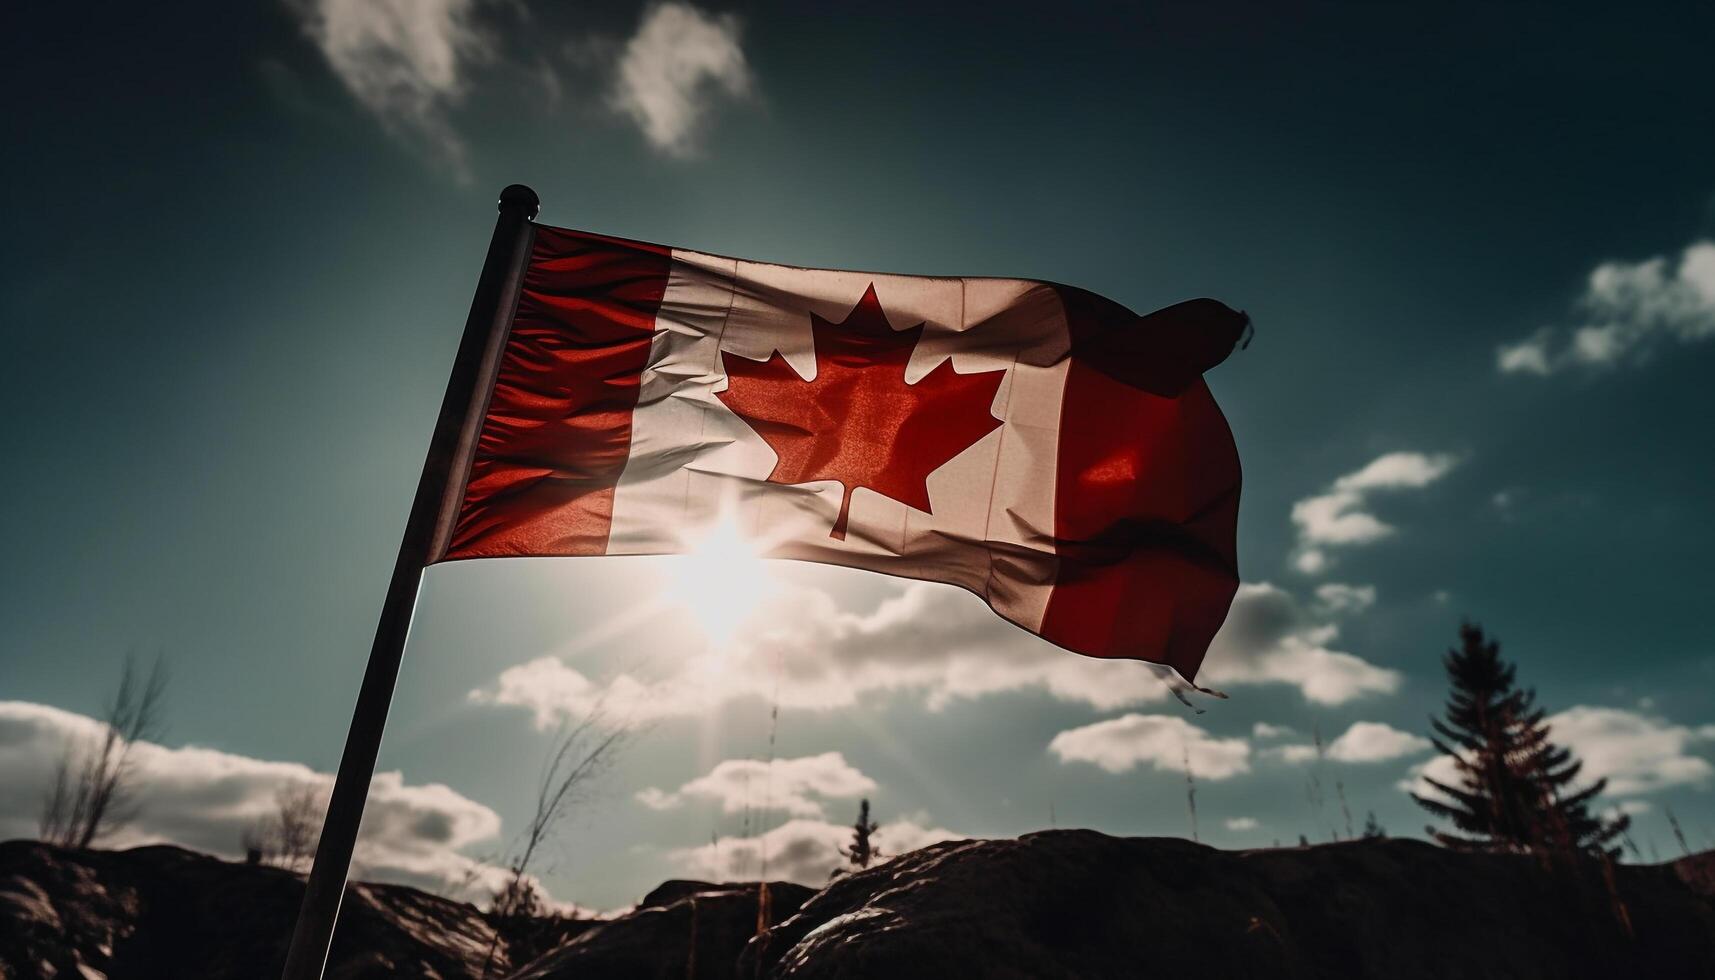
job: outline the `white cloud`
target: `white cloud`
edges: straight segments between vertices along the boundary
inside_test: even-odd
[[[1318,575],[1330,567],[1331,562],[1326,552],[1313,546],[1300,549],[1293,559],[1293,566],[1299,571],[1307,575]]]
[[[566,665],[556,657],[547,656],[508,668],[502,672],[491,686],[470,691],[467,698],[475,703],[519,707],[531,711],[537,729],[552,729],[562,718],[586,716],[604,701],[605,691],[580,672]],[[614,683],[616,687],[626,683],[636,686],[637,682],[622,674]]]
[[[1497,350],[1497,368],[1504,373],[1521,373],[1545,376],[1552,373],[1550,347],[1552,340],[1552,331],[1543,329],[1522,340],[1511,344],[1503,344]]]
[[[1061,650],[1000,619],[978,598],[951,586],[912,582],[867,612],[847,612],[823,591],[807,588],[783,590],[740,626],[727,646],[677,659],[665,677],[644,679],[625,673],[598,683],[552,655],[506,669],[492,683],[469,694],[474,702],[528,709],[540,727],[551,727],[564,717],[583,715],[598,705],[616,717],[639,721],[703,715],[727,702],[743,698],[778,699],[781,707],[817,711],[849,708],[866,696],[897,694],[920,697],[932,711],[956,701],[1015,691],[1041,690],[1063,700],[1107,710],[1161,701],[1169,694],[1157,667],[1134,661],[1086,658]]]
[[[1584,779],[1608,778],[1607,794],[1621,796],[1642,794],[1682,785],[1701,787],[1709,785],[1715,770],[1707,760],[1691,752],[1692,744],[1710,740],[1711,733],[1671,723],[1662,718],[1618,708],[1577,706],[1548,717],[1552,740],[1572,750],[1584,763],[1582,775]]]
[[[1259,821],[1252,817],[1246,816],[1226,819],[1223,824],[1229,831],[1242,832],[1254,830],[1260,826]]]
[[[1715,242],[1704,240],[1687,245],[1675,263],[1663,255],[1639,262],[1609,261],[1594,268],[1577,305],[1582,323],[1567,328],[1543,328],[1522,340],[1497,349],[1497,369],[1504,373],[1547,375],[1569,367],[1607,368],[1645,358],[1664,342],[1692,343],[1715,338]]]
[[[1064,763],[1078,761],[1091,763],[1110,773],[1124,773],[1146,762],[1159,771],[1185,772],[1187,762],[1196,777],[1218,781],[1249,771],[1250,745],[1242,738],[1217,738],[1179,716],[1130,714],[1058,733],[1048,747]]]
[[[689,797],[719,802],[724,813],[732,814],[747,810],[780,810],[797,817],[825,817],[823,800],[854,798],[875,790],[878,784],[847,762],[839,751],[819,755],[777,760],[730,759],[720,762],[708,773],[684,784],[675,792],[667,793],[653,786],[638,793],[638,800],[653,809],[674,808]]]
[[[1292,727],[1276,725],[1259,721],[1252,726],[1253,737],[1260,739],[1269,739],[1289,736],[1297,733]]]
[[[1324,583],[1314,590],[1320,610],[1330,614],[1357,614],[1363,612],[1375,604],[1377,589],[1371,585],[1353,585],[1341,583]]]
[[[466,95],[468,66],[492,55],[489,39],[475,27],[473,16],[480,0],[296,0],[290,4],[338,78],[357,101],[380,119],[390,132],[419,139],[440,152],[462,177],[465,172],[465,147],[445,114]]]
[[[678,808],[684,801],[680,795],[664,791],[657,787],[648,787],[635,793],[635,798],[647,808],[655,810],[666,810]]]
[[[1677,786],[1707,787],[1715,775],[1715,767],[1691,750],[1697,743],[1715,740],[1715,730],[1677,725],[1662,718],[1619,708],[1577,706],[1549,717],[1550,739],[1584,761],[1578,785],[1585,785],[1599,778],[1609,779],[1604,796],[1615,797],[1642,795]],[[1424,777],[1457,786],[1459,775],[1450,757],[1440,755],[1410,768],[1398,787],[1423,795],[1434,793]]]
[[[1317,758],[1318,752],[1314,745],[1306,743],[1298,743],[1271,747],[1264,752],[1265,755],[1275,757],[1288,764],[1300,764],[1309,762]]]
[[[801,587],[782,590],[740,626],[728,644],[673,660],[663,677],[641,677],[626,673],[596,681],[552,655],[507,668],[492,682],[469,693],[472,702],[525,709],[543,729],[597,709],[630,722],[701,716],[739,699],[777,700],[783,708],[811,711],[846,710],[867,697],[904,696],[920,698],[930,710],[1005,692],[1038,691],[1103,712],[1161,702],[1169,695],[1160,668],[1137,661],[1088,658],[1058,648],[1000,619],[976,597],[952,586],[911,582],[867,612],[846,612],[824,591]],[[1264,584],[1241,586],[1226,623],[1213,642],[1201,676],[1213,684],[1289,684],[1317,703],[1338,704],[1366,694],[1393,692],[1401,682],[1398,674],[1327,646],[1339,634],[1336,626],[1317,622],[1285,592]]]
[[[282,787],[309,785],[324,795],[331,791],[332,777],[296,763],[269,761],[193,746],[172,748],[141,741],[133,746],[138,809],[137,820],[101,843],[119,848],[163,841],[231,858],[242,857],[241,836],[246,828],[276,811],[276,795]],[[399,771],[377,773],[372,782],[353,873],[365,878],[411,884],[446,892],[463,885],[470,896],[493,890],[505,871],[464,856],[462,849],[496,839],[502,826],[497,813],[441,784],[407,784]],[[67,745],[87,745],[104,731],[96,720],[46,705],[0,700],[0,839],[35,836],[37,815],[56,763]]]
[[[742,98],[750,93],[754,82],[739,42],[740,25],[732,14],[710,15],[687,3],[671,0],[647,7],[637,33],[625,44],[616,67],[610,105],[633,120],[653,147],[674,156],[691,154],[715,95]]]
[[[1326,759],[1348,763],[1369,763],[1390,760],[1430,749],[1432,743],[1427,739],[1379,722],[1357,721],[1325,747]],[[1307,743],[1273,746],[1263,753],[1289,764],[1304,764],[1316,759],[1319,754],[1315,745]]]
[[[1444,476],[1457,461],[1448,454],[1428,455],[1416,452],[1400,451],[1384,454],[1357,471],[1338,478],[1333,485],[1336,490],[1363,492],[1376,489],[1412,489],[1425,487]]]
[[[1427,781],[1432,779],[1443,784],[1456,787],[1460,785],[1460,775],[1451,757],[1438,754],[1429,759],[1412,765],[1407,769],[1405,777],[1394,784],[1400,791],[1433,798],[1440,798],[1440,794]]]
[[[1334,760],[1351,763],[1366,763],[1384,761],[1423,751],[1431,747],[1429,739],[1377,722],[1358,721],[1328,746],[1328,757]]]
[[[1394,533],[1394,529],[1372,514],[1361,510],[1364,503],[1362,494],[1355,491],[1336,490],[1331,492],[1302,499],[1293,505],[1292,519],[1298,527],[1301,540],[1308,544],[1323,545],[1356,545],[1370,543]],[[1323,566],[1324,558],[1320,557],[1314,560],[1319,568]]]
[[[468,179],[467,147],[449,117],[472,88],[472,68],[504,61],[500,35],[478,26],[480,12],[506,6],[495,0],[284,0],[341,83],[390,133],[434,150],[461,179]],[[666,0],[645,7],[636,33],[626,40],[599,34],[558,41],[575,66],[604,75],[597,97],[638,126],[651,147],[674,156],[691,156],[718,98],[743,99],[753,94],[754,80],[740,42],[740,22],[732,14],[711,14],[680,0]],[[551,64],[539,57],[509,66],[530,80],[550,108],[561,100],[562,85]]]
[[[1339,477],[1326,492],[1297,501],[1290,515],[1298,530],[1298,543],[1293,564],[1305,574],[1318,574],[1332,565],[1328,549],[1370,544],[1396,533],[1396,529],[1366,510],[1372,492],[1422,488],[1440,479],[1456,465],[1457,459],[1450,455],[1401,451],[1384,454],[1357,471]]]
[[[1212,686],[1279,683],[1297,686],[1308,701],[1335,706],[1366,695],[1394,693],[1402,683],[1399,672],[1376,666],[1352,654],[1329,649],[1339,632],[1338,626],[1314,620],[1289,593],[1268,583],[1247,583],[1240,586],[1227,619],[1212,643],[1202,675]]]
[[[817,887],[825,885],[834,869],[848,865],[839,848],[851,844],[852,828],[825,821],[796,818],[755,837],[723,837],[706,845],[669,851],[668,858],[688,876],[714,881],[755,880],[761,876],[766,858],[766,873],[769,880],[785,879]],[[927,817],[910,818],[883,824],[871,839],[885,860],[940,841],[961,839],[964,835],[939,827],[927,826]]]

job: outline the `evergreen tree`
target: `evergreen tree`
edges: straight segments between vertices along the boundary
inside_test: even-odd
[[[878,829],[878,825],[870,820],[870,805],[868,799],[863,799],[860,804],[860,812],[857,820],[853,827],[854,834],[852,843],[849,849],[841,848],[840,853],[848,858],[854,867],[861,869],[866,868],[882,854],[872,846],[871,835]]]
[[[1444,798],[1411,795],[1419,804],[1437,816],[1452,822],[1457,833],[1430,830],[1440,844],[1459,849],[1535,852],[1618,852],[1612,843],[1630,824],[1625,815],[1608,822],[1590,814],[1588,803],[1605,789],[1605,778],[1578,790],[1572,787],[1583,765],[1569,751],[1554,744],[1532,690],[1515,687],[1515,667],[1501,660],[1498,644],[1475,625],[1466,622],[1460,629],[1461,647],[1449,651],[1443,661],[1452,686],[1444,720],[1432,719],[1435,748],[1451,758],[1459,776],[1456,786],[1425,778]]]

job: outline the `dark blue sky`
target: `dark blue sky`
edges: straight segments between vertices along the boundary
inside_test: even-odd
[[[1396,785],[1427,757],[1411,740],[1443,695],[1438,657],[1465,616],[1491,627],[1572,739],[1636,814],[1638,840],[1672,850],[1664,813],[1673,809],[1699,847],[1715,832],[1711,548],[1709,420],[1715,417],[1715,101],[1709,97],[1715,11],[1708,5],[1216,3],[831,9],[826,5],[572,7],[434,0],[405,15],[355,0],[292,3],[12,6],[4,17],[0,407],[0,700],[96,713],[127,651],[166,654],[175,668],[169,746],[208,746],[241,758],[333,767],[432,419],[504,183],[535,186],[546,222],[794,264],[1053,279],[1093,288],[1141,311],[1208,294],[1254,314],[1256,341],[1210,375],[1245,461],[1240,563],[1259,625],[1212,654],[1207,671],[1235,696],[1194,717],[1167,700],[1102,703],[1012,633],[982,634],[1038,667],[973,688],[942,650],[924,652],[927,674],[859,690],[851,706],[786,706],[778,756],[802,760],[838,751],[850,773],[752,826],[689,787],[662,810],[634,798],[765,752],[767,699],[737,695],[702,713],[663,714],[577,823],[548,882],[557,896],[613,907],[664,877],[727,859],[682,850],[793,818],[850,822],[860,781],[884,818],[971,834],[1015,834],[1057,820],[1122,833],[1187,833],[1179,746],[1199,747],[1201,836],[1228,847],[1327,835],[1341,821],[1314,806],[1311,775],[1404,834],[1426,822]],[[435,570],[425,592],[381,765],[423,792],[410,805],[497,813],[502,826],[426,840],[493,858],[516,828],[546,736],[502,696],[501,672],[550,657],[599,686],[622,670],[671,686],[676,658],[703,643],[686,614],[667,614],[576,646],[592,624],[660,589],[674,561],[492,563]],[[884,579],[790,567],[779,573],[833,603],[801,628],[826,643],[836,613],[865,617],[903,587]],[[1293,761],[1315,727],[1331,742],[1363,721],[1339,759]],[[188,840],[216,825],[191,809],[148,832]],[[0,801],[5,832],[26,832],[35,810],[21,790]]]

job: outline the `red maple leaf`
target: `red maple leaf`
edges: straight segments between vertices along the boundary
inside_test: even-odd
[[[776,349],[765,362],[722,352],[729,387],[716,395],[767,442],[778,456],[768,482],[791,485],[835,479],[843,486],[842,501],[830,537],[845,539],[852,493],[861,485],[923,512],[931,512],[926,476],[1002,424],[989,411],[1005,371],[959,374],[946,359],[915,384],[905,383],[905,369],[923,331],[923,322],[903,331],[891,328],[871,283],[844,322],[835,324],[811,313],[816,369],[814,380],[803,379]]]

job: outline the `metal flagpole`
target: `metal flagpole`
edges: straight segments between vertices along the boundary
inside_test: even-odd
[[[499,214],[417,488],[384,603],[281,980],[320,980],[344,893],[350,863],[424,569],[446,552],[532,245],[539,198],[529,187],[511,184],[499,195]]]

